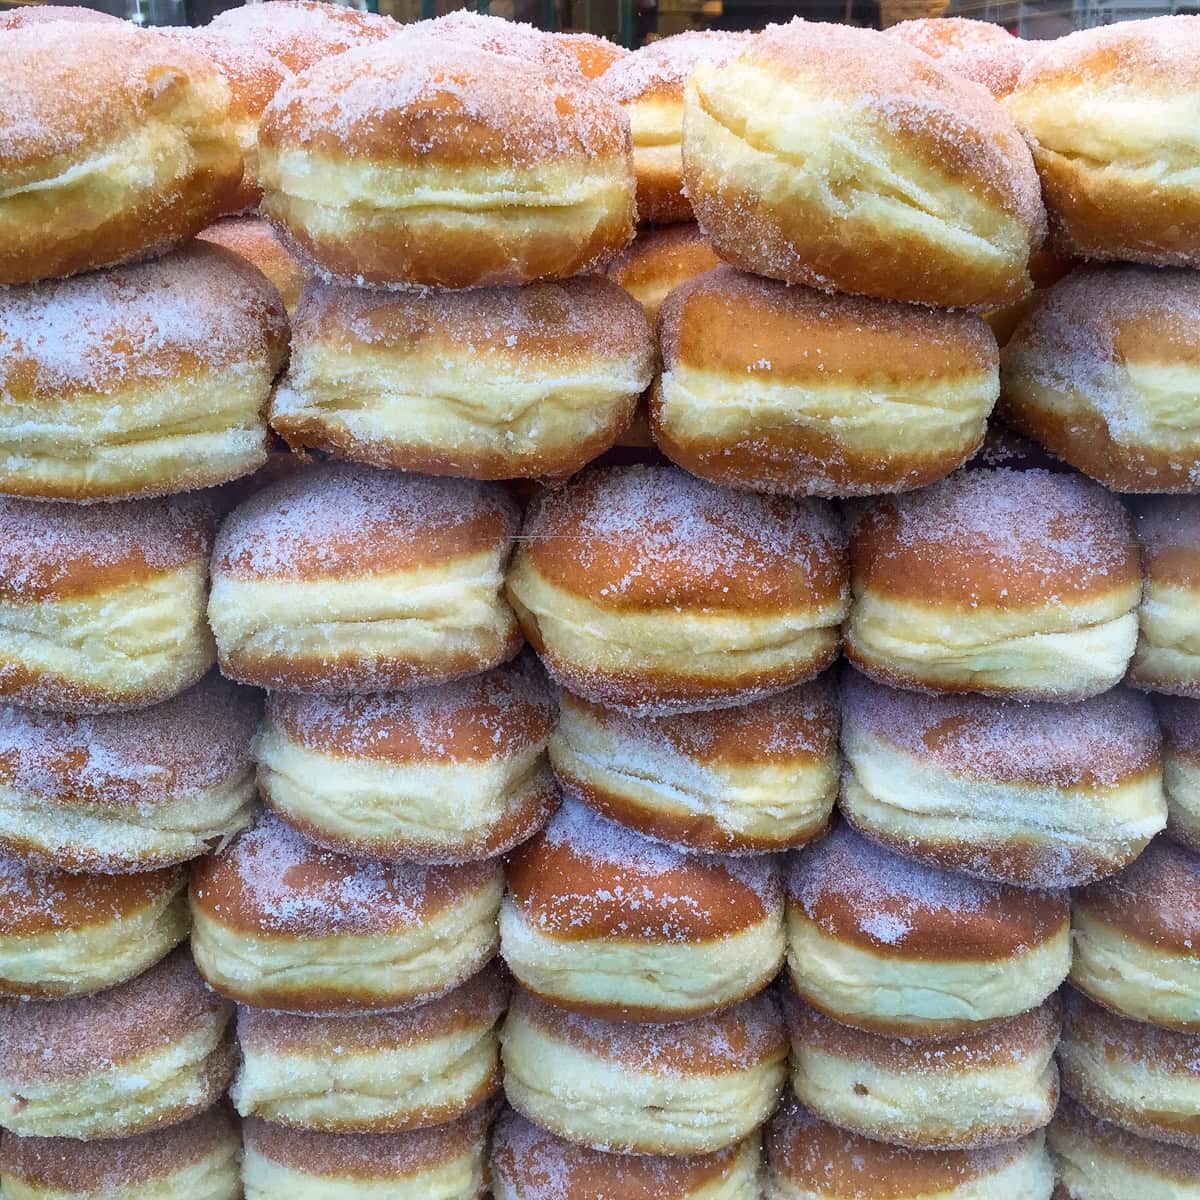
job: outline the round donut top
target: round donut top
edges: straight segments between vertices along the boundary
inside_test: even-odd
[[[47,1001],[15,1002],[0,1007],[0,1075],[10,1085],[66,1081],[132,1061],[150,1052],[168,1047],[194,1031],[225,1025],[233,1007],[204,986],[187,948],[181,947],[138,977],[105,991],[83,997]]]
[[[316,752],[344,758],[396,764],[490,762],[528,752],[533,746],[544,745],[556,718],[556,705],[546,677],[532,656],[527,655],[497,669],[456,681],[403,693],[329,697],[274,692],[268,699],[268,720],[290,740]]]
[[[1031,1055],[1049,1056],[1057,1043],[1062,1023],[1062,1010],[1054,997],[1038,1007],[977,1032],[944,1038],[914,1040],[875,1034],[844,1026],[819,1012],[785,988],[783,1002],[785,1021],[793,1043],[816,1048],[827,1054],[869,1064],[888,1071],[923,1075],[954,1074],[1006,1067]]]
[[[650,42],[617,61],[598,78],[597,85],[618,102],[627,105],[649,98],[682,99],[686,83],[697,62],[726,63],[748,43],[749,33],[717,30],[696,30],[685,32]]]
[[[940,604],[970,611],[985,605],[1010,610],[1019,605],[1044,606],[1140,586],[1141,566],[1131,521],[1118,498],[1081,476],[1036,470],[974,469],[964,471],[916,492],[880,498],[862,506],[851,528],[851,567],[856,589],[878,591],[926,605]]]
[[[832,295],[755,276],[723,265],[684,283],[669,295],[660,309],[659,330],[664,366],[735,374],[737,379],[835,387],[868,381],[877,387],[889,380],[932,384],[998,370],[999,356],[995,336],[983,318],[973,313],[947,311],[847,295]]]
[[[517,508],[504,487],[465,479],[432,477],[331,463],[292,474],[262,489],[230,514],[219,531],[214,551],[213,572],[241,579],[296,580],[342,579],[435,567],[480,554],[505,554],[518,525]]]
[[[790,1092],[766,1131],[767,1154],[773,1169],[790,1182],[817,1195],[886,1200],[922,1200],[926,1197],[954,1195],[958,1189],[970,1189],[974,1181],[1000,1172],[1028,1152],[1038,1134],[985,1149],[932,1151],[910,1149],[869,1139],[824,1122],[803,1108]]]
[[[664,716],[637,717],[621,711],[597,705],[566,693],[561,694],[562,707],[579,709],[620,737],[624,766],[646,777],[669,777],[673,772],[669,765],[656,765],[662,756],[684,756],[696,762],[721,766],[756,765],[823,759],[836,753],[839,720],[835,689],[826,676],[770,697],[730,708]]]
[[[196,795],[229,782],[250,769],[250,743],[257,727],[260,705],[258,692],[234,685],[214,672],[194,687],[159,705],[134,711],[94,715],[56,714],[7,705],[0,706],[0,783],[27,798],[39,798],[59,806],[95,808],[149,807]]]
[[[230,90],[230,114],[241,120],[258,118],[284,80],[291,77],[292,72],[262,44],[240,37],[230,36],[212,28],[166,27],[162,32],[199,52],[211,62]]]
[[[564,42],[563,36],[548,33],[530,24],[460,9],[434,19],[403,26],[401,35],[407,43],[425,35],[444,45],[462,49],[483,51],[531,68],[536,68],[575,83],[586,78],[577,50]]]
[[[237,837],[224,853],[200,861],[193,872],[191,889],[193,904],[218,923],[252,933],[315,937],[398,934],[416,929],[450,907],[496,885],[502,867],[496,860],[448,866],[392,864],[353,858],[316,847],[272,815],[264,814],[257,824]]]
[[[177,105],[187,104],[195,122],[210,122],[218,135],[229,104],[228,90],[207,57],[173,39],[122,22],[97,22],[41,20],[4,30],[4,53],[0,57],[0,169],[6,184],[20,185],[68,170],[73,160],[87,158],[153,120],[173,120]]]
[[[631,1071],[660,1076],[717,1075],[743,1072],[764,1063],[781,1060],[787,1054],[787,1040],[777,1001],[769,990],[716,1013],[675,1023],[629,1022],[583,1016],[547,1003],[515,987],[510,1008],[511,1019],[522,1020],[534,1026],[546,1036]]]
[[[86,875],[42,870],[22,860],[0,852],[0,937],[30,937],[115,923],[163,904],[175,893],[182,891],[186,877],[180,868],[171,868],[128,875]]]
[[[302,1054],[332,1061],[344,1054],[381,1053],[401,1048],[418,1048],[462,1032],[489,1028],[499,1020],[507,1006],[510,985],[506,972],[494,962],[456,989],[439,998],[400,1011],[359,1016],[310,1017],[239,1006],[237,1020],[238,1041],[245,1051],[270,1055]]]
[[[1200,1035],[1178,1032],[1122,1017],[1092,1002],[1073,988],[1063,988],[1066,1038],[1080,1041],[1093,1053],[1110,1062],[1122,1060],[1140,1064],[1153,1071],[1200,1076]]]
[[[615,63],[629,56],[630,51],[606,38],[587,33],[572,32],[555,34],[556,39],[562,44],[568,47],[575,56],[579,66],[586,78],[592,80],[596,79]]]
[[[1023,69],[1037,54],[1036,47],[1010,34],[1002,27],[988,21],[951,17],[938,17],[904,21],[887,28],[886,33],[939,60],[949,70],[984,87],[998,100],[1012,92]]]
[[[1192,958],[1200,945],[1200,856],[1160,835],[1153,840],[1136,860],[1119,873],[1074,892],[1076,909],[1087,917],[1116,927],[1123,935],[1151,945],[1160,952]]]
[[[1106,1158],[1116,1158],[1126,1171],[1146,1173],[1154,1177],[1153,1184],[1147,1179],[1147,1194],[1151,1185],[1165,1190],[1159,1194],[1168,1195],[1169,1181],[1176,1181],[1192,1190],[1200,1184],[1200,1153],[1190,1148],[1152,1140],[1129,1132],[1088,1112],[1083,1106],[1064,1096],[1055,1115],[1054,1126],[1059,1132],[1094,1142],[1099,1152],[1096,1156],[1102,1168]]]
[[[631,1155],[602,1152],[567,1141],[537,1126],[509,1109],[494,1127],[490,1160],[493,1173],[504,1183],[508,1193],[524,1200],[576,1200],[581,1197],[593,1197],[599,1200],[679,1200],[715,1186],[729,1174],[743,1149],[741,1142],[714,1153],[688,1156]]]
[[[842,689],[843,718],[847,732],[860,732],[962,779],[1059,788],[1110,788],[1157,768],[1160,756],[1160,736],[1152,705],[1146,696],[1119,688],[1080,703],[1023,703],[968,694],[930,695],[899,690],[873,682],[855,671],[845,672]]]
[[[395,36],[400,27],[390,19],[319,0],[271,0],[266,3],[233,8],[219,13],[205,30],[208,35],[231,41],[248,41],[271,54],[288,72],[301,72],[326,58],[339,55],[354,47]]]
[[[793,908],[828,936],[847,941],[887,958],[989,962],[1024,954],[1060,934],[1070,917],[1065,893],[1028,890],[975,879],[900,857],[841,824],[823,839],[793,856],[785,873],[785,887]]]
[[[211,514],[204,505],[188,498],[134,501],[83,506],[0,497],[0,599],[21,603],[60,599],[150,579],[197,563],[207,556],[211,539]]]
[[[831,508],[820,501],[788,499],[734,491],[699,479],[671,466],[630,466],[587,470],[560,489],[543,493],[530,507],[523,532],[523,549],[535,569],[551,582],[608,609],[636,610],[700,608],[711,612],[776,612],[782,609],[835,604],[846,591],[845,539]]]
[[[273,375],[287,355],[288,331],[286,312],[278,292],[262,272],[237,253],[206,242],[195,242],[162,259],[69,278],[7,288],[0,292],[0,401],[19,404],[39,404],[58,399],[73,400],[78,392],[112,396],[140,383],[171,388],[194,377],[220,372],[234,374],[268,367]]]
[[[1155,496],[1139,498],[1136,509],[1135,527],[1142,554],[1143,564],[1148,584],[1189,588],[1200,587],[1200,496]]]
[[[442,1167],[463,1156],[479,1152],[497,1106],[486,1102],[454,1121],[421,1129],[389,1134],[343,1134],[292,1129],[249,1116],[242,1121],[242,1132],[248,1151],[301,1173],[342,1180],[380,1181],[390,1178],[400,1180]]]
[[[1047,225],[1039,181],[1029,150],[1011,120],[988,93],[923,52],[877,31],[838,24],[806,22],[796,18],[787,24],[771,25],[749,41],[736,61],[763,71],[781,83],[847,106],[862,118],[868,118],[886,135],[902,142],[906,153],[952,179],[971,182],[972,190],[1030,229],[1034,244],[1042,242]]]
[[[1153,697],[1154,706],[1160,722],[1167,752],[1177,754],[1193,760],[1200,760],[1200,701],[1160,694]]]
[[[661,302],[672,289],[692,278],[717,266],[720,261],[697,224],[683,223],[639,231],[637,237],[608,268],[607,276],[642,303],[648,319],[654,320],[657,316]]]
[[[580,361],[600,359],[636,360],[647,377],[654,367],[654,340],[639,303],[617,285],[601,277],[580,277],[564,281],[458,291],[376,292],[309,281],[302,296],[293,322],[298,353],[303,354],[307,343],[331,344],[346,353],[377,351],[405,355],[438,355],[448,369],[465,357],[492,363],[507,376],[543,371],[578,370]]]
[[[631,153],[629,123],[620,108],[574,70],[574,79],[555,71],[530,72],[528,62],[465,45],[456,34],[441,39],[421,32],[353,50],[347,58],[322,63],[281,87],[260,125],[260,143],[283,150],[300,148],[339,159],[375,159],[394,166],[453,168],[521,168]]]
[[[508,867],[509,891],[527,923],[544,933],[563,939],[609,938],[656,943],[711,942],[768,921],[782,911],[782,892],[776,868],[769,857],[737,858],[684,852],[652,841],[604,817],[575,799],[566,799],[544,830],[515,852]]]
[[[68,21],[95,24],[127,25],[121,18],[90,8],[54,4],[40,4],[20,7],[0,13],[0,31],[11,30],[27,26]]]
[[[132,1137],[93,1140],[86,1142],[64,1138],[3,1136],[0,1140],[0,1172],[12,1175],[23,1184],[53,1194],[105,1196],[118,1194],[165,1178],[220,1151],[238,1147],[241,1139],[235,1117],[226,1104],[220,1104],[186,1121]]]

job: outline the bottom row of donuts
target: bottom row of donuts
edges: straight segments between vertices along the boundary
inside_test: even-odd
[[[0,1183],[5,1200],[62,1200],[83,1195],[178,1197],[193,1200],[239,1200],[283,1200],[381,1198],[396,1200],[478,1200],[490,1185],[494,1200],[821,1200],[1047,1200],[1188,1199],[1200,1195],[1200,1153],[1135,1137],[1065,1101],[1049,1130],[984,1150],[915,1151],[863,1138],[818,1120],[789,1096],[764,1131],[716,1153],[682,1157],[620,1155],[585,1148],[546,1132],[509,1109],[493,1124],[498,1105],[490,1102],[447,1124],[397,1134],[329,1134],[284,1128],[252,1117],[240,1122],[224,1103],[173,1127],[125,1139],[79,1143],[68,1139],[6,1136],[0,1142]]]

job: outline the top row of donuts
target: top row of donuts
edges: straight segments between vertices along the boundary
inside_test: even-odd
[[[117,22],[10,18],[0,59],[0,92],[16,100],[0,121],[0,284],[32,282],[149,257],[181,244],[220,215],[261,203],[307,265],[324,278],[366,287],[422,285],[455,289],[563,278],[602,268],[629,243],[637,216],[663,221],[696,217],[720,258],[755,274],[823,289],[947,307],[995,308],[1019,300],[1031,290],[1030,259],[1051,229],[1056,250],[1075,257],[1200,267],[1200,129],[1190,117],[1200,83],[1200,17],[1170,16],[1073,34],[1038,50],[1001,34],[973,33],[983,48],[933,57],[922,26],[885,33],[795,20],[754,35],[695,35],[632,54],[463,14],[410,26],[326,5],[276,4],[224,13],[205,30],[162,35]]]

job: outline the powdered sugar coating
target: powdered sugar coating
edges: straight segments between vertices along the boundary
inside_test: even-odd
[[[750,40],[748,33],[718,30],[693,30],[660,39],[645,45],[612,65],[596,82],[596,86],[621,104],[629,104],[647,96],[664,95],[681,99],[687,79],[698,62],[724,63],[734,56]]]
[[[1037,45],[1013,36],[1002,26],[986,21],[944,16],[904,21],[889,27],[885,32],[932,56],[953,72],[984,87],[999,100],[1012,92],[1024,67],[1038,54]]]
[[[238,117],[257,118],[284,80],[294,73],[263,44],[243,37],[224,35],[212,26],[202,29],[187,27],[165,27],[161,33],[190,47],[208,59],[229,88],[231,100],[231,113]]]
[[[1171,696],[1155,695],[1152,700],[1161,724],[1166,746],[1169,753],[1179,754],[1192,759],[1200,759],[1200,700]]]
[[[63,21],[80,22],[94,24],[124,24],[121,18],[90,8],[53,4],[21,6],[0,14],[0,31],[15,29],[31,25],[55,23]]]
[[[1200,549],[1200,498],[1187,496],[1158,496],[1139,500],[1136,507],[1135,528],[1145,558],[1148,578],[1154,579],[1157,560],[1176,558],[1171,551],[1184,551],[1189,557]],[[1170,566],[1178,570],[1179,562],[1171,562]]]
[[[548,72],[568,81],[580,82],[584,76],[577,55],[557,37],[527,23],[500,18],[460,8],[435,19],[404,26],[400,36],[408,43],[422,35],[465,49],[479,50]]]

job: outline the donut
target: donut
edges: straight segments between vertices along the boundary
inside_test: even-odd
[[[349,52],[349,56],[319,64],[280,88],[260,124],[259,163],[264,192],[263,209],[319,274],[351,285],[381,287],[409,284],[456,288],[533,283],[601,270],[633,236],[634,186],[629,124],[620,109],[575,69],[575,77],[472,46],[451,34],[441,38],[418,31]]]
[[[497,948],[496,915],[503,887],[503,869],[498,860],[455,866],[387,865],[349,858],[313,846],[269,814],[238,837],[225,852],[202,861],[193,870],[190,893],[193,922],[192,952],[203,978],[217,991],[244,1004],[310,1015],[388,1011],[437,998],[469,978],[493,957]]]
[[[185,895],[186,879],[182,870],[166,869],[131,876],[70,874],[36,867],[0,852],[0,997],[51,999],[85,995],[118,985],[154,965],[188,936],[189,920]]]
[[[147,971],[114,988],[85,997],[0,1005],[0,1126],[16,1135],[84,1139],[126,1137],[177,1123],[211,1107],[223,1093],[233,1074],[237,1054],[231,1027],[232,1006],[205,988],[186,950],[181,947]]]
[[[485,1193],[485,1165],[488,1129],[493,1109],[486,1104],[456,1121],[424,1129],[392,1134],[336,1134],[290,1129],[250,1117],[243,1124],[245,1151],[243,1166],[245,1200],[277,1200],[285,1195],[293,1200],[481,1200]]]
[[[683,189],[682,136],[685,85],[693,70],[701,62],[724,65],[745,46],[748,39],[744,33],[721,30],[691,30],[650,42],[612,64],[596,81],[596,86],[621,106],[629,116],[633,142],[633,157],[637,180],[637,212],[639,220],[666,223],[692,220],[692,207]]]
[[[695,475],[732,487],[783,495],[854,496],[909,490],[942,478],[970,458],[979,447],[999,391],[998,353],[994,336],[981,317],[798,288],[722,266],[679,286],[663,303],[659,323],[663,370],[650,399],[653,439],[668,457]]]
[[[254,471],[266,461],[265,407],[275,378],[287,359],[287,318],[280,296],[262,273],[238,255],[206,243],[195,243],[159,260],[71,278],[0,290],[0,493],[44,499],[91,501],[160,495],[218,484]]]
[[[1059,1005],[1053,999],[1027,1012],[978,1032],[934,1040],[918,1040],[881,1036],[839,1024],[790,994],[783,1003],[791,1045],[791,1084],[797,1099],[817,1116],[862,1136],[916,1149],[967,1149],[1001,1144],[1043,1128],[1052,1118],[1059,1092],[1054,1056],[1062,1022]]]
[[[579,84],[589,78],[576,45],[569,44],[567,35],[547,32],[533,25],[466,9],[456,9],[437,18],[403,26],[403,35],[407,43],[425,35],[435,45],[463,50],[481,51],[504,58],[524,68],[527,74],[544,74]]]
[[[571,1200],[575,1197],[601,1197],[605,1200],[704,1200],[718,1196],[732,1200],[759,1200],[760,1145],[756,1135],[710,1154],[676,1156],[615,1154],[596,1150],[564,1140],[508,1110],[494,1128],[489,1160],[493,1194],[497,1200]]]
[[[1012,35],[1002,26],[989,21],[952,17],[937,17],[902,21],[886,29],[887,34],[939,60],[944,68],[987,89],[999,101],[1013,92],[1023,68],[1037,57],[1039,43],[1030,43]]]
[[[1118,499],[1083,477],[1033,470],[971,469],[915,493],[877,499],[861,507],[850,529],[852,608],[845,632],[845,654],[858,669],[881,682],[923,691],[968,691],[1020,700],[1080,701],[1110,689],[1123,677],[1136,642],[1136,610],[1141,594],[1141,568],[1131,521]]]
[[[720,261],[695,222],[640,229],[635,239],[608,267],[607,276],[641,303],[646,316],[652,326],[656,324],[659,311],[668,294],[683,283],[718,266]]]
[[[764,1193],[765,1200],[1017,1200],[1050,1200],[1054,1185],[1054,1170],[1041,1132],[997,1146],[966,1150],[915,1150],[865,1138],[822,1121],[789,1097],[768,1127],[765,1140],[768,1167]]]
[[[985,312],[984,316],[996,337],[999,346],[1003,348],[1011,338],[1016,329],[1035,304],[1040,292],[1056,283],[1077,266],[1077,261],[1060,256],[1044,246],[1031,254],[1029,270],[1035,290],[1021,301]]]
[[[748,272],[820,289],[951,307],[997,307],[1021,299],[1032,288],[1028,259],[1044,237],[1045,217],[1032,157],[1016,128],[990,96],[922,52],[873,30],[795,20],[766,28],[725,65],[700,63],[687,82],[683,128],[683,165],[686,191],[701,226],[721,258]]]
[[[269,222],[256,215],[227,216],[197,234],[199,240],[222,246],[247,260],[265,275],[279,293],[289,317],[294,314],[306,277],[306,272],[275,234]],[[269,0],[273,4],[287,0]]]
[[[44,869],[117,873],[151,871],[197,858],[250,823],[256,804],[251,742],[258,723],[259,705],[255,695],[213,675],[164,704],[132,712],[86,716],[63,715],[0,705],[0,847]]]
[[[1073,955],[1070,982],[1093,1001],[1120,1015],[1184,1033],[1200,1032],[1200,855],[1159,836],[1125,871],[1074,893],[1072,908]]]
[[[508,982],[501,969],[491,965],[444,997],[395,1013],[364,1016],[308,1017],[240,1007],[236,1023],[242,1063],[230,1093],[239,1113],[288,1127],[333,1132],[389,1133],[456,1120],[498,1092],[500,1081],[496,1026],[506,1009]]]
[[[1139,637],[1129,673],[1129,681],[1134,687],[1200,700],[1200,505],[1200,501],[1190,497],[1152,498],[1143,499],[1138,505],[1135,526],[1140,547],[1144,576],[1143,596],[1139,610]]]
[[[290,370],[271,404],[271,425],[293,448],[310,447],[381,467],[484,479],[565,478],[612,446],[631,420],[638,398],[654,376],[655,342],[638,303],[613,282],[595,277],[462,292],[382,293],[310,282],[297,310]]]
[[[65,21],[98,24],[125,25],[121,18],[90,8],[53,4],[40,4],[17,7],[0,13],[0,32],[33,25]]]
[[[1200,704],[1190,699],[1159,696],[1154,701],[1163,736],[1163,777],[1168,816],[1166,830],[1168,837],[1192,850],[1200,851]]]
[[[208,36],[229,43],[249,44],[267,51],[288,74],[302,73],[324,59],[337,56],[353,48],[393,36],[398,30],[397,24],[388,18],[318,0],[271,0],[269,6],[250,5],[226,10],[217,14],[205,31]]]
[[[582,32],[562,32],[554,35],[559,42],[570,50],[576,57],[579,67],[588,79],[596,79],[617,62],[629,56],[630,51],[604,37]]]
[[[491,669],[512,657],[521,645],[515,617],[501,595],[503,574],[518,521],[515,505],[499,486],[329,464],[295,473],[259,491],[226,518],[215,543],[208,615],[223,673],[239,681],[275,689],[333,695],[394,690],[453,679]]]
[[[1066,977],[1071,961],[1070,917],[1065,892],[1027,890],[981,881],[902,858],[864,838],[843,823],[822,840],[794,855],[783,875],[787,895],[788,969],[791,983],[799,997],[825,1015],[854,1028],[891,1037],[946,1038],[972,1034],[1042,1004]]]
[[[510,1105],[527,1119],[569,1141],[596,1149],[624,1153],[674,1156],[713,1153],[746,1139],[774,1111],[784,1079],[787,1042],[774,996],[766,992],[719,1013],[672,1024],[605,1021],[568,1012],[517,989],[501,1037],[505,1092]]]
[[[841,811],[857,829],[903,855],[975,876],[1028,887],[1077,887],[1118,871],[1134,859],[1166,823],[1160,731],[1148,699],[1120,688],[1077,704],[1021,703],[972,695],[925,695],[888,688],[849,670],[843,679],[842,743],[845,759],[840,798]]]
[[[1147,1200],[1196,1200],[1200,1195],[1200,1155],[1194,1150],[1137,1136],[1091,1114],[1080,1105],[1064,1101],[1049,1129],[1048,1141],[1055,1158],[1059,1183],[1052,1200],[1107,1200],[1111,1197],[1138,1197]]]
[[[837,655],[847,596],[844,539],[831,511],[820,503],[733,493],[667,466],[595,469],[536,499],[529,511],[507,580],[508,594],[526,636],[557,683],[584,699],[648,715],[732,706],[781,691],[818,675]]]
[[[188,240],[229,207],[241,180],[242,158],[229,113],[229,93],[217,71],[204,56],[176,41],[126,22],[33,21],[3,30],[5,42],[0,69],[0,92],[8,99],[0,116],[0,285],[26,283],[156,256]]]
[[[1004,105],[1032,148],[1057,250],[1083,258],[1200,267],[1200,193],[1190,173],[1200,151],[1200,133],[1192,115],[1200,78],[1200,17],[1172,15],[1088,29],[1046,42],[1034,61],[1028,64]]]
[[[214,662],[214,646],[203,616],[211,535],[209,514],[199,504],[152,500],[84,507],[0,497],[0,700],[69,713],[90,713],[149,706],[167,700],[198,681]]]
[[[508,892],[500,912],[501,950],[510,969],[524,988],[566,1009],[607,1019],[672,1022],[725,1007],[764,988],[780,969],[784,952],[783,898],[775,865],[767,858],[726,858],[687,854],[649,840],[601,816],[575,800],[567,799],[543,831],[515,852],[508,865]]]
[[[128,1138],[94,1140],[86,1143],[63,1138],[0,1136],[0,1183],[11,1200],[78,1200],[82,1197],[112,1197],[126,1200],[242,1200],[239,1164],[242,1136],[227,1107],[220,1105],[181,1123]]]
[[[606,816],[647,835],[685,849],[731,854],[762,853],[802,845],[825,832],[838,790],[837,703],[831,683],[824,678],[746,705],[707,712],[640,718],[560,692],[559,720],[550,738],[550,760],[564,788]]]

